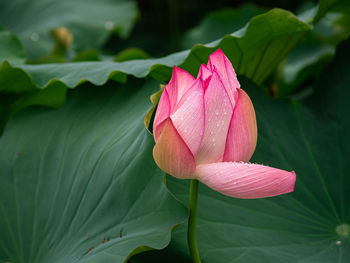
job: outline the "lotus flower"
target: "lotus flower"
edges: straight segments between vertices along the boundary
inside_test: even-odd
[[[295,173],[257,164],[248,163],[255,150],[257,139],[257,127],[255,113],[250,97],[241,89],[232,65],[220,49],[210,55],[208,64],[201,65],[197,79],[182,69],[174,67],[171,80],[166,86],[160,99],[154,121],[153,130],[156,143],[153,150],[153,155],[156,163],[164,172],[181,179],[197,179],[211,188],[225,195],[238,198],[260,198],[278,195],[294,191]]]

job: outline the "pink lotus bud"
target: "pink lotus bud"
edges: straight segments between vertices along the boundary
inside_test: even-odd
[[[208,65],[202,65],[196,80],[184,70],[174,67],[173,74],[160,99],[154,121],[153,131],[156,144],[153,150],[153,155],[156,163],[165,172],[175,177],[183,179],[197,179],[206,184],[213,189],[229,196],[240,198],[262,198],[292,192],[295,184],[295,173],[255,164],[247,163],[253,154],[257,143],[257,129],[255,113],[252,103],[249,97],[241,88],[231,63],[220,49],[210,55]]]

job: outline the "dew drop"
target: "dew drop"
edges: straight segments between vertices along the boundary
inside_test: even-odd
[[[30,37],[32,41],[36,41],[35,42],[39,40],[40,38],[39,34],[35,32],[33,32]]]
[[[216,125],[218,128],[220,125],[219,121]]]
[[[227,113],[228,112],[224,111],[224,115],[227,115]]]
[[[219,111],[217,109],[215,112],[215,115],[219,116],[217,115],[219,115]]]
[[[342,245],[342,241],[338,240],[337,240],[335,244],[338,246]]]
[[[114,23],[111,21],[106,21],[104,25],[106,30],[112,30],[114,27]]]

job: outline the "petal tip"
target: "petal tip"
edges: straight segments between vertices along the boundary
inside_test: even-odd
[[[294,192],[295,189],[296,175],[295,171],[291,171],[290,174],[290,187],[288,191],[286,192],[289,193]]]
[[[210,55],[224,55],[225,57],[225,55],[221,48],[219,48]]]
[[[173,67],[173,73],[177,71],[180,71],[183,70],[175,65]]]
[[[189,77],[194,80],[196,79],[190,74],[190,73],[185,70],[178,67],[174,65],[173,70],[173,75],[177,73],[183,74],[183,73],[188,77]]]

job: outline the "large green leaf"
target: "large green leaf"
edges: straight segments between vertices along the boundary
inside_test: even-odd
[[[274,9],[264,14],[254,17],[245,27],[232,34],[208,44],[204,45],[195,45],[192,49],[173,54],[164,58],[143,60],[128,61],[120,63],[114,62],[90,62],[58,64],[38,65],[18,65],[14,66],[24,71],[34,82],[38,87],[43,88],[47,87],[56,80],[60,81],[69,87],[73,87],[84,81],[88,81],[100,85],[116,74],[123,74],[132,75],[139,78],[142,78],[150,74],[157,79],[165,81],[169,79],[173,65],[178,65],[196,75],[199,65],[206,62],[210,53],[221,47],[231,60],[235,68],[239,73],[251,78],[259,83],[265,79],[300,38],[309,30],[309,26],[299,20],[291,13],[287,11],[279,9]]]
[[[75,90],[69,91],[65,106],[57,110],[40,107],[27,109],[15,115],[11,120],[0,140],[0,262],[70,263],[75,262],[125,262],[130,253],[136,253],[152,248],[163,249],[169,242],[172,228],[186,219],[187,209],[170,195],[163,183],[163,174],[155,165],[152,156],[153,139],[143,127],[143,117],[150,105],[147,96],[159,87],[157,83],[150,81],[139,90],[140,82],[130,82],[125,86],[116,89],[114,83],[98,88],[87,84]]]
[[[308,101],[275,100],[265,96],[245,80],[241,79],[241,86],[248,91],[256,110],[259,134],[257,148],[252,161],[288,170],[295,170],[297,175],[295,192],[280,197],[252,200],[242,200],[226,197],[217,193],[203,185],[200,185],[197,236],[199,251],[204,262],[216,263],[233,262],[264,262],[275,263],[286,262],[331,263],[336,262],[345,263],[350,261],[350,180],[349,172],[350,166],[348,159],[350,155],[350,105],[348,101],[350,94],[350,39],[340,46],[334,61],[321,76],[317,85],[315,94]],[[148,253],[155,259],[151,262],[164,262],[165,258],[188,258],[186,239],[186,225],[174,231],[173,239],[170,248],[160,253]],[[168,177],[167,183],[171,191],[185,203],[187,203],[189,186],[188,182]],[[147,257],[142,255],[131,262],[148,262]]]
[[[137,9],[135,1],[129,0],[63,0],[59,1],[53,0],[2,0],[0,3],[0,22],[5,28],[14,32],[18,35],[31,59],[48,54],[53,48],[53,40],[49,32],[56,27],[66,27],[72,32],[74,37],[73,46],[75,50],[80,50],[86,48],[97,47],[104,43],[106,39],[113,30],[117,30],[122,37],[126,37],[132,29],[137,13]]]

